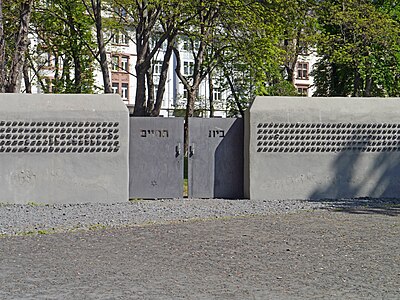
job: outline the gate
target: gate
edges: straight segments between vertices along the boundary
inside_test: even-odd
[[[243,198],[243,129],[243,119],[213,119],[189,118],[188,171],[188,179],[189,197],[194,198],[227,198],[238,199]]]
[[[184,122],[183,118],[165,118],[137,117],[131,117],[130,122],[129,175],[129,198],[183,198],[183,126]]]

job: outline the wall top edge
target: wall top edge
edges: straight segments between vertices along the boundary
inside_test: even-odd
[[[128,112],[126,105],[124,104],[119,95],[109,94],[0,94],[0,115],[9,112],[41,112],[64,111],[81,111],[104,112]]]

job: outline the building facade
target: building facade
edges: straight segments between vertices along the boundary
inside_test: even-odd
[[[135,44],[126,36],[122,34],[114,34],[109,45],[107,47],[107,51],[110,65],[111,83],[113,92],[119,94],[127,106],[133,109],[136,91],[135,66],[137,57]],[[160,115],[164,117],[180,116],[185,108],[187,97],[187,92],[175,72],[176,64],[177,66],[176,57],[172,54],[168,72],[163,100],[161,108]],[[195,112],[197,116],[206,117],[210,116],[210,91],[209,78],[205,78],[200,86],[195,105]],[[220,87],[221,80],[213,80],[212,87],[214,116],[217,117],[226,117],[227,113],[226,100],[228,92]],[[191,50],[186,47],[183,41],[179,46],[181,58],[182,75],[189,76],[193,73],[194,61]],[[157,93],[159,79],[165,47],[162,46],[160,50],[156,55],[153,60],[154,93]],[[102,75],[99,69],[95,74],[95,80],[98,86],[102,86]]]
[[[120,33],[114,33],[111,37],[106,49],[109,65],[112,90],[114,94],[119,94],[126,105],[133,111],[136,90],[135,67],[137,57],[136,52],[136,46],[127,35]],[[213,112],[214,117],[226,117],[228,113],[228,98],[230,94],[223,76],[215,72],[212,79],[207,77],[200,85],[195,106],[195,115],[201,117],[209,117],[211,113],[210,98],[212,98]],[[166,117],[183,116],[186,105],[187,92],[183,84],[179,79],[175,71],[177,64],[176,57],[172,55],[170,61],[163,100],[161,107],[160,116]],[[311,74],[313,67],[317,61],[317,55],[311,51],[300,54],[295,67],[294,85],[301,96],[311,97],[314,91],[313,84],[313,78]],[[39,58],[45,63],[40,72],[49,84],[46,91],[38,84],[32,86],[32,93],[52,92],[51,82],[54,77],[55,68],[62,68],[62,64],[58,63],[55,59],[44,52]],[[181,71],[183,75],[189,76],[193,73],[194,65],[193,52],[187,42],[183,39],[179,45],[181,61]],[[157,93],[159,78],[165,49],[163,45],[153,59],[154,94]],[[101,71],[99,66],[94,66],[94,81],[99,93],[103,92],[103,80]],[[38,41],[32,39],[31,47],[37,45]]]

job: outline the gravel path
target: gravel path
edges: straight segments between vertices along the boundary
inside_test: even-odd
[[[400,299],[400,203],[365,202],[337,203],[324,204],[331,209],[315,209],[314,205],[301,202],[275,202],[273,213],[265,211],[266,215],[217,219],[213,217],[225,211],[221,207],[233,205],[223,201],[214,201],[219,204],[207,209],[196,201],[185,201],[179,205],[173,205],[173,201],[125,205],[120,211],[128,209],[142,211],[141,220],[159,220],[155,216],[168,216],[175,207],[181,212],[175,218],[188,217],[183,213],[189,211],[196,215],[203,214],[214,218],[195,222],[174,222],[149,226],[137,226],[54,234],[4,237],[0,239],[0,299],[218,299]],[[168,203],[166,211],[158,215],[156,211],[163,211],[161,203]],[[245,212],[237,207],[231,212],[239,214]],[[23,217],[25,210],[13,207]],[[145,219],[143,210],[152,210]],[[138,218],[130,217],[131,222],[139,222]],[[42,211],[44,207],[27,208]],[[191,202],[197,209],[187,207]],[[105,212],[115,211],[109,207]]]
[[[7,235],[37,233],[63,232],[73,230],[124,226],[181,221],[192,219],[201,219],[251,215],[260,215],[314,209],[327,205],[322,203],[310,203],[302,201],[266,201],[198,199],[178,199],[174,200],[145,200],[115,204],[85,204],[63,205],[0,205],[0,234]]]
[[[233,217],[251,215],[266,215],[336,207],[343,208],[364,206],[377,207],[394,204],[400,204],[399,200],[373,200],[365,199],[337,201],[315,202],[295,200],[279,201],[230,200],[216,199],[172,199],[170,200],[145,200],[114,204],[84,204],[62,205],[18,205],[0,204],[0,236],[53,233],[70,231],[150,224],[159,224],[180,221]]]

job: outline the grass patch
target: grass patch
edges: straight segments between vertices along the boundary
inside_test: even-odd
[[[101,224],[93,224],[89,226],[88,229],[88,230],[92,231],[97,230],[102,230],[108,228],[105,225]]]
[[[185,178],[183,184],[183,195],[184,197],[188,197],[188,180],[189,179]]]
[[[144,198],[132,198],[128,200],[132,203],[138,203],[144,200],[142,199]]]
[[[32,207],[38,207],[49,206],[49,204],[42,203],[32,202],[34,201],[30,201],[25,204]]]
[[[25,236],[42,235],[46,235],[50,234],[55,233],[55,230],[53,229],[40,229],[36,230],[32,230],[21,232],[16,233],[17,236]]]
[[[387,204],[383,205],[383,207],[388,208],[400,208],[400,203],[393,203],[391,204]]]

